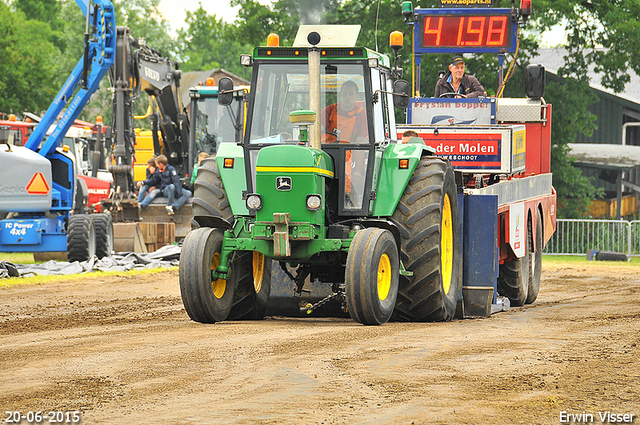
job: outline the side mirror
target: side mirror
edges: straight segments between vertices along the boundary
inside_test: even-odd
[[[411,88],[409,83],[405,80],[396,80],[393,84],[393,98],[394,106],[398,108],[405,109],[409,106],[410,102],[410,94]]]
[[[223,106],[227,106],[231,104],[233,100],[233,81],[228,77],[224,77],[219,79],[218,84],[218,103]]]
[[[528,65],[525,69],[525,93],[528,98],[535,99],[537,100],[544,96],[546,81],[546,75],[544,66],[538,64],[536,65]]]

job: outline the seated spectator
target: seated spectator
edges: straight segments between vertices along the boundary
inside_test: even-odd
[[[183,206],[192,194],[190,190],[182,187],[182,183],[177,172],[173,166],[169,165],[166,155],[159,155],[156,159],[157,170],[154,174],[155,182],[159,181],[160,190],[168,199],[168,204],[166,208],[168,214],[172,215]]]
[[[137,186],[140,188],[138,196],[138,201],[141,208],[145,207],[156,197],[160,194],[160,190],[155,187],[156,186],[151,185],[152,177],[157,169],[155,161],[155,158],[150,158],[147,162],[146,177],[145,181],[137,182]],[[142,202],[147,199],[146,203]]]

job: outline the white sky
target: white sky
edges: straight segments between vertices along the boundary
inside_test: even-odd
[[[231,23],[235,20],[239,7],[231,7],[229,0],[160,0],[159,9],[163,16],[170,24],[173,30],[176,31],[184,26],[187,10],[192,12],[198,9],[201,2],[204,10],[210,15],[216,15],[217,19],[222,19],[227,22]],[[260,2],[264,4],[270,4],[270,2],[264,1]]]
[[[217,19],[222,19],[227,22],[231,23],[235,20],[239,7],[231,7],[229,0],[160,0],[159,9],[163,16],[170,24],[174,34],[179,29],[184,27],[186,16],[186,11],[196,11],[201,3],[205,11],[210,15],[216,15]],[[565,31],[561,26],[544,33],[542,39],[542,47],[552,47],[561,43],[565,35]],[[270,0],[260,0],[260,3],[268,5],[272,3]],[[402,18],[399,17],[399,23]]]

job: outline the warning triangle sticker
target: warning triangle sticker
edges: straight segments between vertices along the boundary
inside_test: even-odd
[[[42,173],[36,172],[33,177],[27,186],[26,189],[29,194],[35,194],[44,195],[48,194],[50,189]]]

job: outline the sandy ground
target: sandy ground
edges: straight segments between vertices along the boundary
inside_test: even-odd
[[[378,327],[365,327],[347,319],[270,317],[260,322],[225,322],[206,326],[190,321],[182,307],[176,270],[149,275],[82,278],[71,282],[23,285],[0,290],[0,402],[3,424],[16,417],[8,411],[37,412],[49,413],[80,411],[81,423],[94,424],[164,423],[177,424],[566,424],[574,413],[592,415],[592,423],[602,423],[598,412],[633,415],[633,423],[640,423],[640,268],[593,263],[575,266],[544,264],[540,294],[536,303],[487,318],[440,323],[391,323]]]

